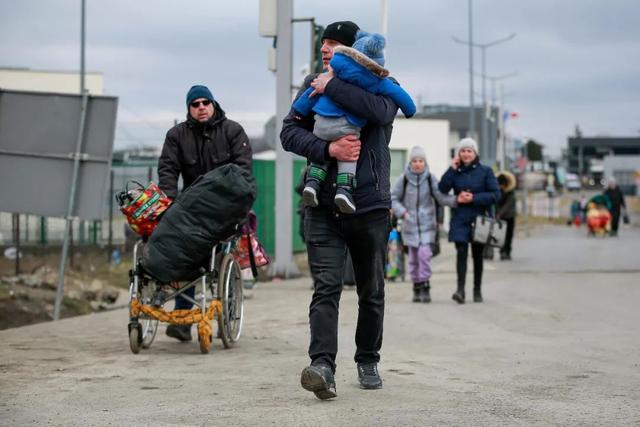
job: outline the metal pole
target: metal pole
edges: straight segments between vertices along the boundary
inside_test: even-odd
[[[40,217],[40,244],[44,246],[48,243],[47,240],[47,218],[43,217]]]
[[[16,251],[15,266],[15,274],[16,276],[20,274],[20,251],[21,247],[20,236],[20,214],[13,214],[14,222],[14,230],[15,232],[14,239]]]
[[[516,36],[514,32],[510,36],[487,43],[482,44],[473,42],[472,35],[472,19],[471,0],[469,0],[469,41],[464,41],[459,39],[454,36],[453,40],[458,43],[466,45],[469,47],[470,95],[469,132],[470,134],[475,132],[474,98],[473,81],[473,47],[477,47],[482,49],[482,66],[483,70],[482,74],[483,82],[483,102],[486,102],[485,87],[485,78],[486,74],[485,65],[485,49],[510,40]],[[482,119],[486,121],[486,117]],[[473,137],[473,134],[468,136]]]
[[[113,249],[112,245],[113,241],[112,242],[113,232],[113,211],[114,189],[114,172],[112,169],[110,172],[110,180],[109,199],[108,234],[108,263],[111,263],[112,259],[112,253]]]
[[[60,317],[60,311],[63,298],[64,280],[65,269],[69,248],[70,233],[72,222],[72,217],[74,209],[78,178],[82,153],[81,152],[84,135],[85,122],[88,98],[88,94],[86,90],[82,93],[81,103],[80,120],[77,140],[75,150],[73,154],[74,163],[71,184],[67,213],[65,220],[65,228],[63,245],[59,271],[59,278],[54,309],[53,319],[57,321]]]
[[[315,51],[316,42],[315,37],[315,19],[312,18],[310,22],[310,57],[309,74],[314,73],[316,60]]]
[[[291,155],[283,150],[282,144],[276,144],[276,166],[275,170],[276,186],[276,202],[273,208],[278,210],[275,216],[275,233],[276,239],[275,252],[275,260],[271,268],[271,275],[287,278],[299,274],[297,267],[293,260],[292,225],[293,204],[292,199],[293,188],[292,173],[293,168]],[[292,97],[292,34],[293,0],[278,0],[277,9],[276,84],[276,135],[280,135],[283,119],[289,113]]]
[[[469,97],[470,95],[469,117],[469,134],[466,136],[473,138],[475,131],[475,124],[474,101],[474,87],[473,64],[473,30],[472,7],[472,0],[468,0],[468,15],[469,25],[468,29],[469,33],[469,84],[470,90]]]
[[[497,121],[496,125],[500,127],[500,148],[499,152],[501,164],[503,169],[508,170],[506,163],[506,142],[507,144],[506,128],[503,115],[504,113],[504,83],[501,83],[501,93]],[[495,87],[495,82],[493,82],[493,83]]]
[[[381,16],[380,31],[382,35],[386,37],[388,33],[388,0],[381,0],[380,5],[381,3]]]
[[[500,118],[502,119],[501,126],[502,151],[503,161],[507,162],[506,161],[507,157],[506,152],[507,143],[506,124],[503,117]],[[504,83],[501,83],[500,90],[500,110],[501,112],[505,110],[505,102],[504,87]],[[513,154],[513,150],[511,150],[511,154],[515,159],[515,155]]]
[[[500,161],[500,164],[504,167],[506,156],[506,138],[505,123],[502,117],[504,110],[504,84],[501,83],[500,105],[498,111],[498,116],[495,121],[491,138],[492,144],[494,144],[496,148],[496,159]],[[485,75],[485,78],[491,81],[492,104],[497,105],[496,94],[496,82],[517,76],[519,72],[514,72],[498,76],[491,76]],[[497,131],[496,126],[500,128],[500,139],[495,135]],[[502,42],[502,40],[498,40],[493,44]],[[512,38],[516,35],[511,35],[508,39]]]
[[[80,68],[80,94],[84,93],[85,87],[85,22],[86,12],[85,14],[86,9],[85,0],[81,0],[81,45]]]
[[[487,104],[486,95],[486,46],[481,46],[482,78],[482,101],[481,132],[482,134],[480,146],[480,151],[485,153],[481,157],[485,162],[490,163],[492,159],[492,150],[489,143],[487,125],[487,115],[486,108]]]
[[[528,184],[527,180],[528,158],[528,154],[526,144],[525,145],[523,154],[525,158],[525,165],[522,176],[523,181],[523,185],[524,199],[523,198],[524,206],[524,217],[525,235],[529,238],[529,220],[528,222],[529,215],[528,208],[529,210],[528,203]]]

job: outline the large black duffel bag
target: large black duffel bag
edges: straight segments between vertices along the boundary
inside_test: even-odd
[[[238,224],[245,219],[256,197],[255,181],[250,173],[234,164],[228,164],[215,169],[199,177],[191,186],[181,193],[162,217],[143,250],[142,267],[154,278],[165,283],[176,281],[191,280],[197,277],[199,268],[205,264],[214,245],[230,237],[238,231]]]

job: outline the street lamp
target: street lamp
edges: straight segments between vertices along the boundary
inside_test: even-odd
[[[482,128],[482,138],[481,151],[487,152],[487,145],[488,139],[486,121],[486,49],[493,46],[506,42],[512,39],[516,36],[516,32],[508,36],[486,43],[474,43],[472,38],[471,29],[470,30],[470,36],[468,41],[462,40],[452,35],[453,40],[457,43],[469,46],[469,48],[476,47],[481,49],[482,77],[482,95],[483,101]],[[473,117],[473,87],[472,83],[470,88],[471,92],[471,120]],[[470,6],[469,19],[470,29],[472,24],[471,17],[471,8]],[[473,80],[473,72],[471,64],[470,75],[470,79]],[[472,55],[470,55],[470,62],[472,65]]]
[[[491,141],[495,141],[496,149],[496,159],[501,168],[505,168],[506,150],[506,134],[504,121],[502,117],[502,113],[504,110],[504,83],[501,83],[501,91],[499,111],[497,123],[494,123],[491,129]],[[491,81],[491,104],[492,106],[496,104],[496,89],[495,91],[496,82],[512,78],[518,76],[518,71],[498,76],[492,76],[484,75],[485,78]],[[499,141],[496,134],[498,123],[501,127],[501,136]]]

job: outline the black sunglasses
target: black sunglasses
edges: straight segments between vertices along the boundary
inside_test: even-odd
[[[194,108],[198,108],[201,105],[206,106],[210,105],[212,101],[208,100],[204,100],[202,101],[195,101],[190,104],[190,106]]]

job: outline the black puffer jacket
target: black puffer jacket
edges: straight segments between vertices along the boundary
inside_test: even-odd
[[[217,102],[214,102],[214,116],[205,123],[200,123],[187,114],[187,120],[171,128],[167,133],[158,165],[159,186],[166,194],[174,200],[178,192],[178,178],[181,173],[185,189],[190,186],[196,178],[222,165],[233,163],[252,173],[252,152],[249,140],[241,125],[227,118]]]
[[[357,187],[353,193],[357,211],[356,215],[365,213],[375,209],[391,207],[390,190],[390,154],[388,146],[391,136],[392,124],[399,107],[388,97],[373,94],[354,85],[342,81],[333,77],[326,86],[324,94],[341,108],[367,120],[367,124],[362,128],[360,138],[362,145],[356,171]],[[335,186],[337,170],[337,162],[328,156],[328,142],[313,135],[314,118],[312,114],[302,117],[292,109],[284,120],[280,138],[284,149],[307,158],[310,162],[319,163],[330,161],[327,177],[319,196],[319,204],[326,207],[334,207]],[[306,79],[296,98],[300,96],[309,86],[315,75],[310,75]]]

